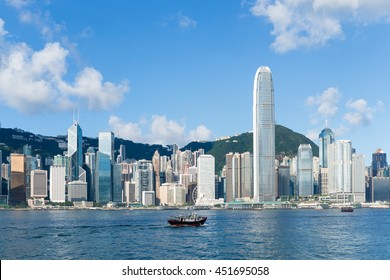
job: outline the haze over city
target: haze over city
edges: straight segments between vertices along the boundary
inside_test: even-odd
[[[252,130],[252,102],[253,80],[256,69],[261,65],[268,65],[272,70],[275,89],[275,113],[277,122],[307,136],[316,142],[326,120],[338,139],[349,139],[358,152],[366,155],[366,162],[370,162],[370,156],[379,146],[387,153],[390,147],[386,140],[390,132],[386,129],[388,116],[389,90],[388,51],[390,43],[386,35],[390,30],[390,4],[385,1],[331,1],[307,0],[297,3],[289,1],[116,1],[108,3],[97,1],[39,1],[8,0],[0,2],[0,119],[2,127],[16,127],[46,135],[66,134],[66,130],[73,121],[72,108],[79,108],[81,125],[85,136],[97,137],[99,131],[112,130],[116,136],[137,142],[184,145],[193,140],[209,140]]]

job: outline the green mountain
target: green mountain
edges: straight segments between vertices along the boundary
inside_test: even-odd
[[[217,172],[221,171],[225,163],[225,155],[230,152],[236,153],[253,152],[253,133],[245,133],[222,140],[211,142],[191,142],[180,150],[196,150],[200,148],[204,149],[205,153],[213,155],[215,158]],[[313,150],[313,155],[318,157],[319,149],[317,145],[309,139],[303,135],[295,132],[281,125],[276,125],[275,130],[275,150],[277,158],[280,159],[284,156],[296,156],[300,144],[310,144]]]
[[[0,128],[0,149],[2,153],[3,162],[7,162],[6,158],[12,153],[23,153],[23,145],[30,145],[32,154],[33,155],[39,154],[43,159],[49,157],[59,154],[63,154],[67,149],[67,136],[65,135],[56,136],[56,137],[37,135],[17,128],[13,129],[7,128]],[[137,160],[144,159],[151,160],[155,151],[158,150],[161,155],[170,155],[168,148],[161,145],[152,145],[139,143],[135,143],[132,141],[119,138],[115,138],[115,148],[118,152],[120,144],[123,144],[126,148],[126,154],[128,158]],[[85,153],[89,147],[93,147],[97,149],[98,145],[98,138],[83,137],[83,153]]]
[[[2,152],[3,162],[7,162],[6,158],[12,152],[23,153],[23,146],[27,144],[31,146],[32,155],[40,154],[43,159],[49,157],[59,154],[63,154],[67,148],[66,141],[67,135],[62,135],[54,137],[35,134],[19,129],[0,128],[0,149]],[[252,133],[245,133],[226,139],[217,141],[203,142],[191,142],[181,149],[194,151],[202,148],[206,153],[214,156],[216,161],[216,171],[220,172],[225,164],[225,157],[228,152],[237,152],[241,153],[253,150],[253,144]],[[313,151],[313,155],[318,156],[318,146],[309,139],[302,135],[280,125],[276,125],[275,131],[276,139],[276,155],[280,160],[284,155],[295,156],[300,144],[311,144]],[[129,140],[125,140],[120,138],[115,138],[115,148],[117,151],[122,143],[126,148],[126,154],[128,158],[137,160],[144,159],[151,160],[155,151],[158,150],[161,155],[170,155],[171,153],[168,148],[161,145],[152,145],[139,143],[135,143]],[[98,147],[98,138],[83,137],[83,153],[90,147]]]

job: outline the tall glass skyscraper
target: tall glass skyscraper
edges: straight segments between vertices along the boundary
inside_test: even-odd
[[[253,167],[254,171],[253,175],[254,185],[254,196],[253,198],[255,202],[270,201],[275,201],[277,196],[275,172],[275,126],[274,103],[274,90],[271,70],[266,66],[258,67],[254,80],[253,103]]]
[[[75,181],[79,180],[80,170],[79,170],[83,163],[82,158],[82,130],[78,122],[74,122],[72,126],[68,130],[68,142],[69,174],[69,181]]]
[[[330,144],[334,143],[335,139],[335,135],[333,131],[329,128],[327,128],[327,127],[323,129],[319,135],[319,149],[320,167],[323,168],[328,168],[328,148]]]
[[[114,134],[111,132],[99,132],[99,136],[98,140],[99,150],[96,155],[95,192],[96,202],[105,204],[113,200],[112,190],[113,192],[112,183],[113,183],[112,176],[112,168],[114,157]]]
[[[312,149],[310,144],[301,144],[298,149],[297,170],[298,196],[306,196],[313,195],[313,158]]]

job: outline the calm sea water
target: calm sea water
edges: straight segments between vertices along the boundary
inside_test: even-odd
[[[0,211],[0,259],[30,260],[35,259],[117,260],[154,259],[164,260],[171,259],[187,260],[192,259],[238,259],[309,260],[313,259],[332,260],[339,259],[358,260],[377,259],[390,260],[390,209],[357,209],[352,213],[342,213],[336,209],[327,210],[276,210],[254,211],[197,211],[200,214],[209,216],[205,226],[193,228],[170,228],[166,221],[171,215],[185,214],[186,211],[155,210],[79,211]]]

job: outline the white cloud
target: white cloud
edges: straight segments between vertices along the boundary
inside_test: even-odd
[[[338,105],[341,95],[341,94],[338,89],[333,87],[330,87],[327,89],[322,93],[318,95],[314,96],[309,96],[306,101],[307,106],[316,106],[316,110],[319,115],[326,118],[334,115],[337,113],[338,109],[337,105]]]
[[[171,144],[178,144],[179,146],[183,146],[194,140],[210,140],[212,136],[211,131],[203,125],[201,125],[187,133],[184,125],[174,120],[169,120],[166,116],[158,115],[154,115],[149,119],[142,118],[138,123],[126,122],[116,116],[110,116],[108,123],[115,134],[122,138],[128,139],[137,142],[166,145]]]
[[[184,29],[196,28],[197,24],[197,22],[193,19],[186,15],[182,15],[184,14],[180,11],[173,16],[169,18],[169,21],[175,24],[175,25],[177,24],[181,29],[186,30]]]
[[[128,82],[124,81],[118,85],[108,82],[103,82],[103,78],[100,72],[93,68],[84,68],[77,75],[73,83],[66,82],[64,78],[67,73],[68,66],[66,61],[69,51],[62,47],[60,43],[55,42],[53,43],[47,43],[43,49],[38,51],[33,51],[26,43],[12,44],[9,43],[7,47],[0,49],[0,99],[7,105],[21,112],[29,114],[37,114],[49,110],[53,111],[66,110],[77,105],[78,106],[84,103],[92,110],[108,109],[120,103],[124,95],[128,90]]]
[[[1,17],[0,20],[0,36],[3,36],[7,34],[8,33],[4,28],[5,23],[3,19]]]
[[[20,8],[27,6],[31,3],[31,0],[6,0],[7,4],[14,7],[18,9],[22,9]]]
[[[276,52],[283,53],[303,47],[309,48],[315,46],[321,46],[333,39],[343,38],[342,24],[347,23],[369,24],[377,21],[390,22],[390,1],[384,0],[280,0],[276,1],[270,0],[257,0],[251,9],[253,15],[266,18],[273,26],[272,34],[276,37],[271,46]]]
[[[196,21],[188,17],[189,16],[180,15],[179,20],[179,26],[182,28],[189,28],[193,27],[192,28],[196,27],[197,23]]]
[[[343,119],[347,121],[350,125],[354,126],[365,125],[363,126],[369,125],[372,121],[376,112],[379,111],[383,110],[384,105],[382,101],[377,101],[377,106],[373,108],[369,107],[367,101],[363,99],[359,99],[355,100],[352,99],[347,102],[346,107],[351,110],[351,111],[344,114]]]

